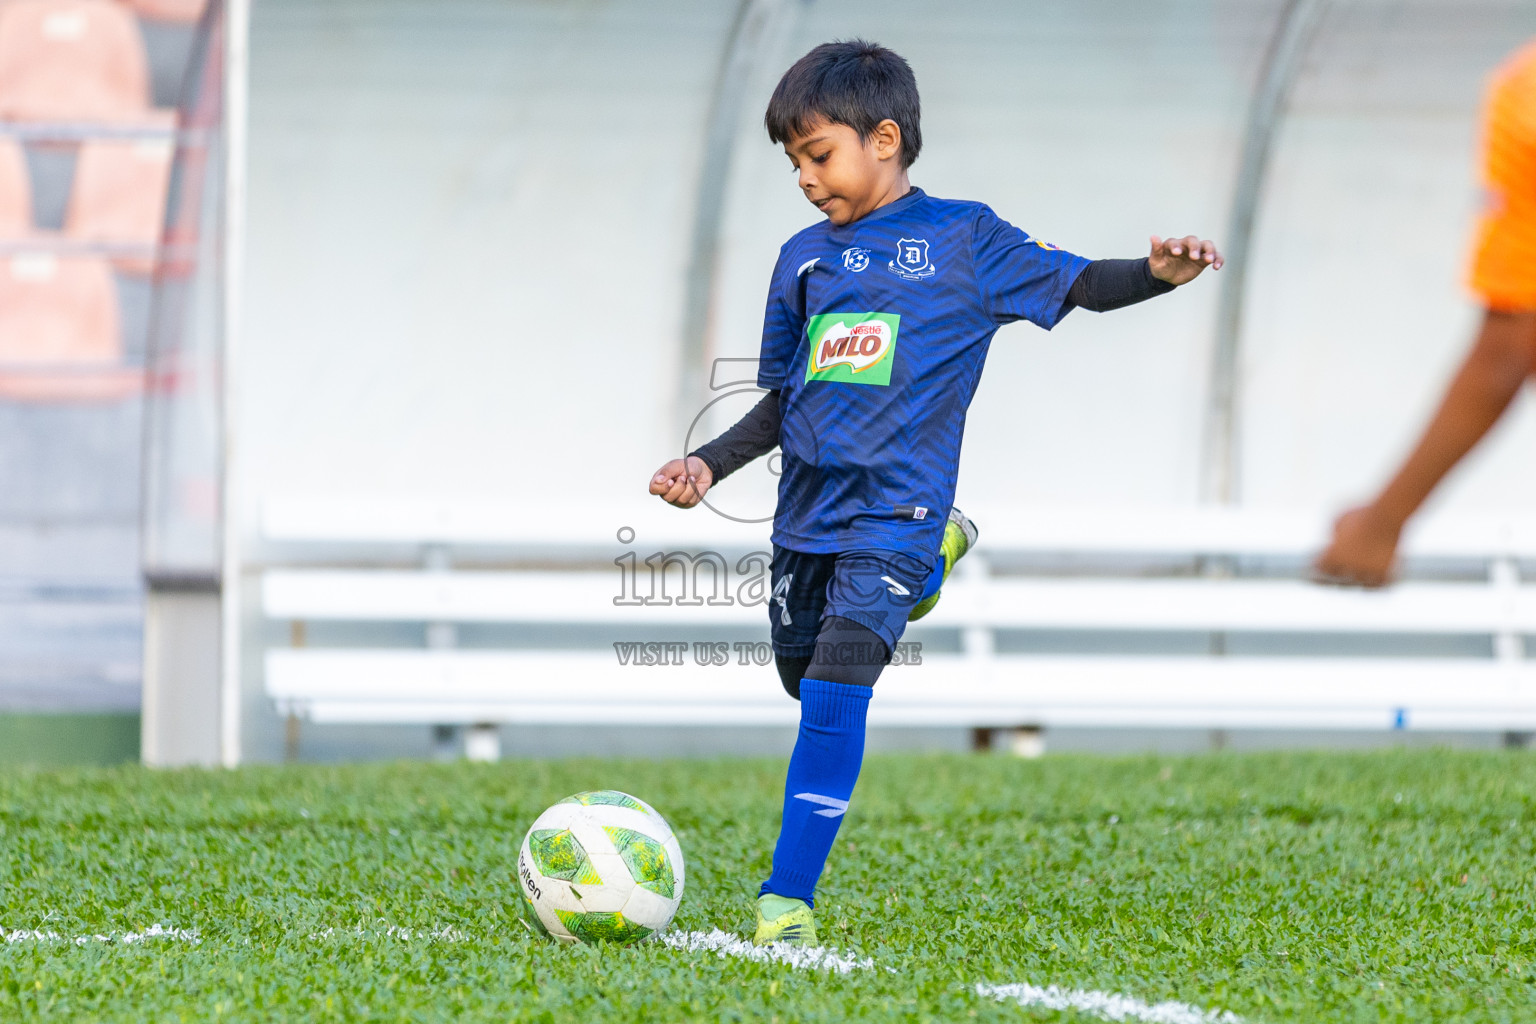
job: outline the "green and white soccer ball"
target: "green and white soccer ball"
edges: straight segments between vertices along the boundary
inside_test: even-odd
[[[683,854],[667,821],[646,803],[622,792],[607,790],[575,794],[541,813],[522,843],[517,870],[527,920],[539,931],[563,942],[637,942],[662,931],[670,924],[683,896],[685,876]]]

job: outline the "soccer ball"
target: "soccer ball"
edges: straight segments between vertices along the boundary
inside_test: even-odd
[[[517,868],[525,917],[534,929],[563,942],[636,942],[663,931],[671,923],[684,891],[684,859],[678,842],[666,820],[643,801],[615,790],[578,793],[559,802],[541,814],[523,840]]]

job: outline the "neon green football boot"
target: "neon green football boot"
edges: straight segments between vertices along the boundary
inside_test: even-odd
[[[758,946],[774,943],[780,943],[798,946],[814,946],[818,944],[813,909],[802,900],[779,896],[769,893],[759,897],[756,904],[756,929],[752,942]]]
[[[975,524],[957,508],[951,508],[941,545],[941,553],[943,560],[943,581],[947,580],[956,563],[977,543],[979,531]],[[916,621],[924,616],[936,606],[942,593],[942,589],[917,604],[909,614],[908,621]]]

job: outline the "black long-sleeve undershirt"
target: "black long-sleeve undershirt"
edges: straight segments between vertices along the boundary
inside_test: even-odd
[[[1148,258],[1099,260],[1089,263],[1071,286],[1067,298],[1073,305],[1096,312],[1122,308],[1171,291],[1175,286],[1152,276]],[[717,438],[703,445],[690,454],[701,459],[710,468],[712,485],[753,460],[769,453],[778,446],[781,423],[780,391],[768,392],[742,419]]]
[[[1151,273],[1149,259],[1111,259],[1092,261],[1079,275],[1069,290],[1068,302],[1090,311],[1101,312],[1125,307],[1173,290],[1175,285],[1160,280]]]
[[[778,390],[771,390],[743,418],[718,437],[690,453],[704,461],[711,471],[711,486],[752,460],[770,452],[779,445],[781,418]]]

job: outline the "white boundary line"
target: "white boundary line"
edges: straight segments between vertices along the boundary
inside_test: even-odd
[[[756,946],[740,937],[717,929],[707,932],[665,932],[659,940],[671,948],[686,952],[713,951],[719,957],[732,957],[758,962],[778,962],[798,969],[829,970],[839,974],[875,968],[873,959],[839,955],[834,947],[800,947],[783,944]]]
[[[1013,984],[1001,985],[977,984],[974,989],[978,995],[1001,1001],[1016,1001],[1019,1005],[1090,1013],[1112,1021],[1138,1020],[1152,1024],[1241,1024],[1241,1018],[1227,1011],[1209,1011],[1187,1004],[1171,1001],[1149,1004],[1127,996],[1106,992],[1062,989],[1056,986],[1040,987],[1028,984]]]
[[[430,929],[412,929],[380,923],[380,927],[368,928],[361,926],[339,929],[330,927],[306,935],[307,941],[322,941],[337,938],[385,938],[403,941],[433,941],[454,942],[463,941],[466,937],[461,931],[450,926]]]
[[[83,946],[89,943],[117,943],[127,945],[149,940],[160,939],[198,944],[202,941],[197,930],[182,929],[155,924],[141,932],[129,932],[119,935],[115,933],[66,936],[51,931],[33,930],[8,931],[0,927],[0,941],[7,945],[25,942],[52,943],[70,943],[77,946]]]
[[[201,944],[202,938],[198,930],[178,928],[158,923],[139,932],[75,935],[65,935],[55,931],[39,929],[8,930],[0,926],[0,946],[28,942],[70,944],[82,946],[92,943],[128,945],[150,940],[161,940]],[[400,941],[457,942],[466,938],[463,932],[451,926],[432,928],[407,928],[380,921],[373,926],[329,927],[305,934],[305,942],[320,942],[337,939],[391,939]]]

